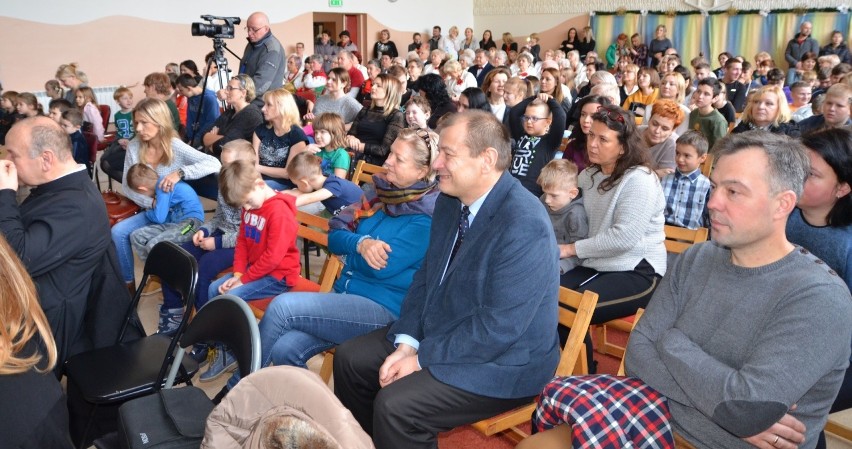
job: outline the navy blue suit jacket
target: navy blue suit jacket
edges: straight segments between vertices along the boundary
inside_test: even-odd
[[[487,74],[495,67],[488,61],[485,66],[479,74],[478,77],[476,71],[478,70],[478,66],[472,66],[467,69],[476,78],[477,84],[481,89],[483,84],[483,83]]]
[[[395,334],[408,334],[420,342],[418,354],[420,364],[439,381],[472,393],[495,398],[518,398],[537,395],[554,374],[560,354],[556,330],[559,280],[558,251],[550,221],[542,204],[508,173],[504,172],[485,200],[442,282],[441,278],[455,240],[461,205],[458,199],[443,194],[437,199],[430,235],[430,244],[421,268],[416,274],[403,304],[400,319],[391,325],[388,338],[393,339]]]

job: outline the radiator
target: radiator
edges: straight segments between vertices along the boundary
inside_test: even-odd
[[[92,88],[99,105],[108,105],[111,109],[109,121],[111,124],[114,120],[114,113],[120,109],[117,103],[113,98],[113,93],[121,86],[103,86],[101,87],[94,87]],[[33,92],[39,102],[42,106],[46,115],[48,112],[48,106],[51,99],[47,96],[45,91],[40,91],[38,92]]]

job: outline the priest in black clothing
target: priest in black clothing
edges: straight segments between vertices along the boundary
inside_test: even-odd
[[[40,302],[55,338],[58,351],[57,370],[61,368],[68,356],[85,350],[114,343],[130,299],[126,289],[122,288],[113,265],[116,261],[105,207],[101,194],[88,176],[85,167],[76,163],[72,156],[69,136],[48,117],[34,117],[15,123],[6,138],[7,160],[0,160],[0,230],[26,267],[36,286]],[[21,184],[32,187],[30,195],[18,206],[15,193]]]

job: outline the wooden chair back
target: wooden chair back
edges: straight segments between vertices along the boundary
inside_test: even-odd
[[[351,181],[359,186],[364,183],[373,184],[372,176],[377,173],[385,173],[387,170],[380,166],[368,163],[361,159],[357,164],[352,177]]]
[[[577,365],[585,365],[585,346],[584,339],[588,331],[592,316],[598,300],[598,294],[590,291],[581,293],[560,286],[559,297],[559,323],[568,326],[570,330],[568,338],[562,350],[559,363],[556,370],[556,376],[567,376],[573,374]],[[472,427],[487,436],[505,432],[507,437],[516,442],[530,435],[518,428],[518,426],[529,422],[535,407],[535,403],[531,403],[505,413],[474,423]]]
[[[710,174],[712,170],[714,159],[714,155],[707,153],[704,161],[700,165],[701,173],[705,176],[709,178]]]
[[[665,225],[664,230],[666,238],[664,242],[667,252],[678,254],[683,252],[694,244],[707,241],[709,233],[708,229],[703,227],[693,230],[669,225]]]
[[[633,317],[633,321],[630,330],[631,335],[633,330],[644,312],[644,308],[640,308]],[[625,376],[625,362],[623,358],[619,366],[617,373],[618,376]],[[628,344],[629,342],[629,336],[628,338]]]

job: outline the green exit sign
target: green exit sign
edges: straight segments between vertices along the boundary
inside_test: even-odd
[[[329,7],[342,7],[342,0],[329,0]]]

